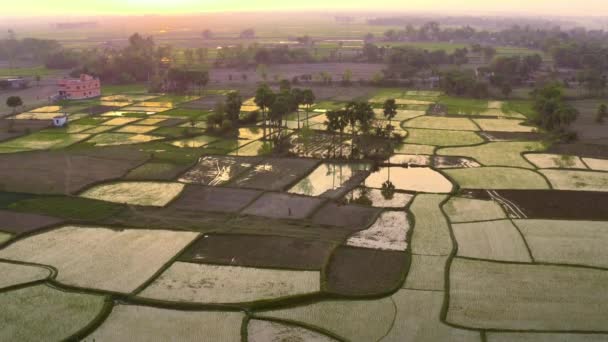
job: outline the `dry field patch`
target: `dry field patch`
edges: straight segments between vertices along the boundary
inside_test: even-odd
[[[104,304],[103,296],[64,292],[45,285],[39,285],[6,292],[0,293],[0,335],[0,341],[62,341],[84,328],[94,320],[100,312]]]
[[[42,267],[0,262],[0,279],[0,290],[9,287],[17,285],[24,284],[39,280],[45,279],[51,275],[51,270]]]
[[[608,293],[605,289],[605,285],[608,281],[608,272],[600,270],[573,267],[525,264],[514,264],[478,261],[456,258],[452,262],[450,273],[450,298],[447,322],[477,329],[532,330],[563,331],[605,331],[608,314]]]
[[[212,341],[241,342],[240,328],[244,314],[239,312],[203,311],[181,311],[123,304],[114,306],[109,317],[91,334],[84,340],[89,341],[139,341],[143,342],[154,341],[202,341],[200,340]]]
[[[510,220],[500,220],[482,222],[453,224],[452,228],[458,244],[458,256],[504,261],[525,262],[532,262],[524,240]]]
[[[453,197],[443,207],[451,222],[457,223],[460,222],[483,221],[502,219],[507,218],[505,212],[499,204],[493,201],[474,199],[459,197]]]
[[[358,342],[378,341],[389,332],[396,313],[395,307],[390,297],[368,300],[329,300],[291,308],[257,312],[255,317],[270,317],[298,322],[331,332],[349,341]]]
[[[21,240],[0,251],[0,258],[49,265],[58,269],[57,280],[68,285],[126,293],[130,293],[147,280],[159,269],[199,234],[192,232],[179,232],[159,230],[137,230],[133,229],[115,230],[108,228],[67,226]]]
[[[165,206],[176,197],[180,194],[184,187],[184,184],[178,183],[156,182],[122,182],[103,185],[99,185],[87,190],[79,195],[82,197],[110,202],[146,206]]]
[[[580,171],[558,170],[550,170],[540,170],[540,172],[546,176],[549,180],[554,189],[565,190],[594,191],[608,192],[608,172]]]
[[[237,303],[267,300],[313,293],[320,291],[320,271],[297,271],[253,268],[246,267],[213,265],[176,262],[138,295],[142,297],[167,301],[203,303]]]
[[[384,211],[377,219],[374,224],[365,230],[356,233],[348,239],[346,244],[351,246],[358,247],[385,250],[404,251],[408,248],[407,235],[410,228],[407,218],[407,213],[404,211]]]
[[[587,169],[587,168],[580,158],[576,156],[564,155],[533,153],[528,154],[524,154],[524,157],[538,168],[552,168],[575,169]]]
[[[608,243],[608,222],[590,221],[533,220],[515,220],[515,224],[519,227],[529,245],[535,260],[548,263],[571,264],[585,265],[608,268],[608,251],[605,247]]]

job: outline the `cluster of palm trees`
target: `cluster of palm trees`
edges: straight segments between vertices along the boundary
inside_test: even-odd
[[[263,131],[264,141],[266,138],[266,126],[278,127],[278,136],[280,139],[282,125],[284,116],[295,111],[297,114],[297,127],[300,128],[300,113],[299,109],[301,105],[306,106],[306,126],[308,126],[308,121],[310,109],[315,102],[315,95],[311,89],[307,89],[291,88],[289,81],[283,80],[280,85],[280,91],[276,93],[266,84],[261,85],[257,90],[254,100],[255,104],[261,109],[264,133]]]
[[[369,103],[362,101],[356,102],[354,101],[349,103],[342,109],[328,111],[326,115],[327,119],[326,123],[328,131],[338,133],[341,140],[347,127],[350,127],[352,139],[351,146],[351,157],[354,152],[354,146],[358,129],[363,132],[369,132],[374,116],[374,112],[372,107]],[[342,156],[342,145],[340,142],[340,156]]]

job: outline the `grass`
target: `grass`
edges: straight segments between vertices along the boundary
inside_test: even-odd
[[[10,205],[9,208],[16,211],[34,213],[46,215],[73,220],[81,220],[94,221],[106,218],[116,214],[123,210],[124,206],[112,203],[84,198],[61,196],[54,196],[50,197],[40,197],[22,200]]]
[[[604,331],[608,309],[608,292],[604,291],[608,278],[607,271],[561,266],[486,262],[457,258],[453,260],[449,273],[450,285],[449,308],[446,319],[448,323],[460,325],[476,329],[571,331]]]
[[[104,296],[64,292],[45,285],[38,285],[8,292],[0,293],[0,327],[0,340],[9,341],[32,341],[49,340],[58,341],[66,339],[80,330],[95,319],[102,309],[104,304]]]
[[[104,146],[125,145],[143,143],[161,139],[163,138],[161,137],[150,135],[138,134],[116,133],[101,133],[88,140],[86,143],[90,143],[96,146]]]
[[[405,282],[402,288],[411,289],[426,290],[443,291],[445,287],[445,278],[444,274],[448,256],[412,255],[412,262]]]
[[[0,68],[0,76],[5,77],[9,76],[13,76],[17,77],[20,76],[24,77],[43,76],[48,76],[58,74],[60,70],[49,69],[43,66],[36,66],[38,67],[22,68]],[[30,83],[35,86],[36,82],[34,81]]]
[[[80,196],[87,198],[117,203],[122,203],[131,205],[152,206],[164,206],[180,194],[185,185],[178,183],[152,182],[122,182],[104,185],[99,185],[85,191]]]
[[[462,197],[453,197],[443,207],[451,222],[457,223],[458,222],[484,221],[500,219],[506,218],[505,213],[500,205],[493,201],[466,198]]]
[[[475,122],[480,126],[482,130],[487,131],[510,132],[533,132],[537,130],[537,128],[532,126],[525,126],[521,124],[525,122],[524,121],[509,119],[474,119]]]
[[[177,95],[167,94],[153,99],[150,101],[159,102],[168,102],[173,104],[174,105],[180,104],[181,103],[188,102],[196,100],[200,98],[199,96],[183,95]]]
[[[258,301],[312,293],[320,291],[320,273],[316,271],[300,271],[265,269],[231,266],[225,266],[176,262],[138,295],[145,298],[169,301],[204,303],[234,303]]]
[[[9,240],[13,237],[11,234],[2,232],[0,230],[0,244],[1,244]]]
[[[471,47],[467,44],[454,43],[444,42],[387,42],[382,44],[382,46],[401,47],[412,47],[426,50],[431,51],[444,50],[448,53],[453,53],[456,49],[469,48]]]
[[[452,169],[442,170],[458,183],[462,188],[473,189],[519,189],[523,190],[530,189],[548,189],[549,187],[546,180],[540,175],[533,171],[516,168],[494,167],[484,167],[480,168]]]
[[[458,256],[469,257],[473,258],[515,262],[532,262],[525,243],[515,226],[508,220],[499,220],[495,221],[453,224],[452,228],[458,244]]]
[[[564,190],[595,191],[603,191],[608,192],[608,173],[604,172],[585,171],[551,170],[540,170],[540,172],[546,176],[555,189]]]
[[[161,230],[131,229],[121,229],[94,227],[65,226],[39,235],[35,235],[19,241],[0,251],[0,258],[50,265],[58,270],[57,281],[64,284],[87,288],[127,293],[132,292],[156,273],[160,268],[198,236],[199,233]]]
[[[35,281],[45,279],[51,275],[50,270],[42,267],[24,265],[8,263],[0,263],[0,272],[3,276],[0,280],[0,290],[12,286],[29,283]],[[0,232],[0,241],[3,233]]]
[[[147,86],[144,84],[128,84],[126,85],[102,85],[101,90],[103,96],[119,94],[134,94],[147,93]]]
[[[122,341],[126,340],[135,341],[168,340],[191,341],[199,339],[203,336],[210,341],[240,341],[241,335],[240,327],[243,320],[244,314],[240,312],[196,311],[182,311],[134,305],[115,305],[110,316],[85,340],[96,341]]]
[[[472,115],[476,115],[482,113],[488,109],[488,104],[487,100],[474,99],[468,98],[455,97],[444,95],[440,97],[438,102],[448,107],[448,114]]]
[[[540,151],[544,149],[544,144],[537,142],[492,142],[477,146],[446,148],[440,149],[437,154],[447,156],[465,156],[473,158],[482,164],[488,166],[504,166],[530,168],[533,166],[521,156],[522,152]]]
[[[471,131],[478,131],[479,129],[470,119],[466,118],[441,117],[433,116],[420,116],[405,122],[402,126],[405,128],[409,127],[418,128],[444,130]]]
[[[479,332],[475,331],[455,328],[447,325],[439,320],[444,302],[445,293],[437,291],[424,291],[400,290],[391,297],[397,308],[394,324],[391,330],[382,341],[452,341],[456,342],[479,341]]]
[[[529,100],[508,100],[503,102],[502,111],[506,113],[513,113],[511,112],[519,113],[525,116],[528,120],[532,120],[536,118],[538,114],[533,108],[533,101]]]
[[[15,151],[41,150],[50,149],[58,149],[66,147],[88,138],[90,134],[76,134],[54,133],[47,133],[39,132],[33,134],[5,142],[0,144],[0,149],[7,149]]]
[[[411,250],[413,254],[418,254],[442,256],[446,256],[450,254],[452,250],[452,242],[450,236],[448,223],[440,208],[440,203],[448,197],[444,195],[435,195],[429,194],[427,195],[417,195],[411,205],[410,210],[413,214],[415,223],[411,239]]]
[[[539,168],[554,168],[577,169],[588,169],[578,156],[563,155],[547,154],[533,153],[523,155],[525,158]]]
[[[540,220],[516,220],[515,223],[522,233],[527,242],[536,261],[550,263],[584,265],[608,268],[608,251],[605,247],[608,243],[608,222],[584,221]]]
[[[202,120],[213,112],[210,111],[194,109],[179,108],[175,108],[167,111],[162,112],[162,116],[168,116],[172,117],[185,118],[191,120]]]
[[[464,131],[441,130],[410,128],[406,128],[408,134],[405,140],[406,143],[425,145],[432,145],[441,147],[475,145],[485,142],[482,138],[474,132]],[[428,150],[423,150],[422,152],[430,151],[430,153],[425,154],[434,154],[429,148]],[[404,153],[403,149],[399,149],[399,153]]]
[[[282,319],[301,323],[336,334],[344,339],[355,342],[378,341],[389,332],[396,312],[395,306],[389,297],[373,300],[332,300],[319,302],[308,305],[291,308],[267,311],[256,312],[254,316]]]

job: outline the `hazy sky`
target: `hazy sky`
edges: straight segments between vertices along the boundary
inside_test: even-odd
[[[174,14],[213,11],[251,11],[311,9],[315,10],[334,9],[370,10],[383,12],[398,11],[434,11],[460,13],[466,13],[472,11],[479,13],[488,12],[500,12],[557,15],[608,15],[608,0],[496,0],[369,0],[365,1],[353,0],[310,0],[304,1],[282,0],[68,0],[18,0],[6,2],[2,7],[2,14],[11,15],[114,14]]]

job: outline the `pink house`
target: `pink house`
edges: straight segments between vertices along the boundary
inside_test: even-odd
[[[97,97],[101,96],[101,88],[99,79],[89,75],[81,74],[79,79],[74,79],[66,78],[58,81],[59,91],[59,98],[66,99],[85,99]]]

